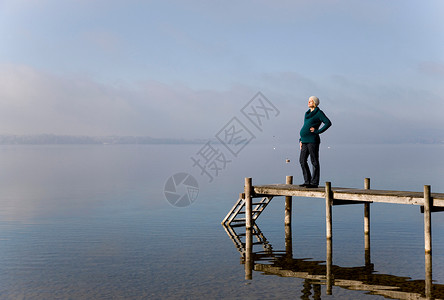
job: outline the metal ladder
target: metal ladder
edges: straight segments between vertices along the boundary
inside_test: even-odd
[[[223,220],[221,224],[234,227],[241,226],[245,226],[246,219],[245,216],[245,206],[246,202],[244,198],[239,198],[233,207]],[[273,198],[273,196],[263,197],[259,202],[252,203],[252,220],[255,221],[260,215]]]

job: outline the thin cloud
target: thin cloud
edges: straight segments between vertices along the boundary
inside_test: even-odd
[[[421,73],[434,77],[440,78],[444,78],[444,63],[440,62],[426,61],[428,62],[423,62],[418,65],[418,69]]]
[[[236,87],[229,91],[195,90],[179,84],[173,86],[152,80],[130,85],[117,86],[96,82],[90,78],[61,76],[36,70],[30,67],[9,65],[0,67],[0,114],[2,133],[14,134],[43,133],[86,135],[147,135],[155,137],[205,137],[214,133],[242,107],[239,103],[247,102],[253,95],[253,91],[246,88]]]

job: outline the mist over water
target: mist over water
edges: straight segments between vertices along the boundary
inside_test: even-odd
[[[211,182],[194,166],[190,157],[200,149],[201,145],[130,145],[0,146],[0,269],[0,299],[99,299],[120,298],[132,299],[193,298],[280,298],[301,296],[305,285],[302,279],[263,275],[257,271],[253,271],[253,280],[245,281],[244,267],[240,262],[240,254],[220,224],[243,190],[244,177],[253,177],[253,184],[284,183],[286,175],[293,175],[295,184],[301,181],[297,145],[250,144]],[[371,188],[382,189],[422,191],[423,185],[430,184],[433,192],[443,192],[444,145],[337,145],[321,144],[321,182],[331,181],[333,186],[363,187],[365,177],[371,177]],[[371,260],[377,273],[424,280],[424,252],[423,217],[417,206],[381,204],[371,205]],[[325,262],[325,203],[323,199],[293,197],[293,257]],[[333,208],[333,264],[343,267],[363,266],[364,262],[363,209],[360,204]],[[165,198],[164,189],[167,179],[177,172],[188,172],[199,182],[199,196],[192,205],[182,208],[173,207]],[[275,198],[258,220],[257,224],[275,250],[285,250],[283,198]],[[432,217],[433,251],[433,284],[444,284],[444,214],[434,213]],[[358,299],[381,297],[333,286],[332,299]],[[323,285],[320,294],[326,297]]]

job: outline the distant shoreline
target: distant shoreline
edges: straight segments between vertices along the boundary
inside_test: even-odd
[[[180,145],[205,144],[210,141],[213,144],[220,144],[221,142],[215,138],[206,139],[160,138],[155,138],[148,136],[91,136],[69,135],[43,134],[36,134],[34,135],[0,135],[0,145]],[[356,143],[359,144],[413,144],[436,145],[444,145],[444,140],[437,138],[426,138],[409,138],[386,141],[371,141]],[[268,144],[266,143],[276,144],[276,141],[261,141],[255,140],[250,144]],[[297,141],[286,141],[289,143],[297,143]],[[350,144],[348,143],[343,143],[339,142],[339,144]]]
[[[76,136],[66,135],[44,134],[39,134],[35,135],[0,135],[0,145],[113,145],[136,144],[142,145],[147,144],[202,144],[207,142],[209,140],[199,139],[186,139],[164,138],[155,138],[147,136]]]

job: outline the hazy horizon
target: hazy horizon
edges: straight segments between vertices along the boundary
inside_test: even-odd
[[[0,134],[0,145],[42,145],[65,144],[139,144],[204,144],[209,142],[212,144],[219,144],[223,143],[213,136],[206,139],[200,138],[181,138],[159,137],[132,135],[125,136],[113,135],[94,136],[88,135],[65,135],[47,134],[11,135]],[[358,141],[338,142],[334,140],[328,139],[327,142],[322,142],[323,145],[331,146],[332,145],[351,145],[366,144],[370,145],[385,144],[444,144],[444,139],[440,139],[436,137],[406,137],[393,140],[384,139],[369,141]],[[294,144],[295,148],[299,147],[297,138],[291,139],[280,139],[279,137],[273,136],[274,137],[256,138],[250,144],[264,144],[273,145],[273,147],[277,147]]]

